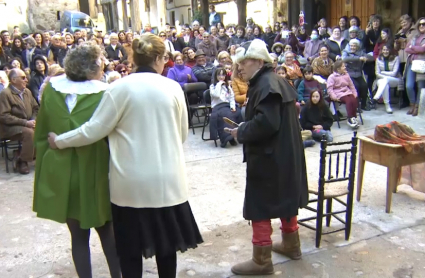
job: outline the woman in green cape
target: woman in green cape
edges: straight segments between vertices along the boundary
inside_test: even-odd
[[[47,139],[48,132],[53,130],[59,134],[77,128],[89,120],[100,102],[107,85],[99,81],[102,76],[103,64],[101,60],[101,49],[93,44],[85,43],[67,54],[64,64],[66,75],[51,78],[44,91],[38,116],[34,139],[37,152],[37,159],[35,175],[33,209],[39,217],[67,224],[71,234],[72,242],[72,254],[78,277],[92,277],[89,246],[90,228],[95,228],[99,235],[109,267],[111,277],[116,278],[121,277],[119,261],[116,251],[113,231],[109,191],[108,172],[109,151],[107,140],[101,140],[88,146],[58,150],[50,149]]]

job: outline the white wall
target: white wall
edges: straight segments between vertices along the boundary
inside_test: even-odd
[[[166,22],[170,23],[172,25],[176,24],[174,23],[176,22],[172,22],[171,13],[173,10],[175,13],[175,20],[179,20],[180,24],[190,23],[189,14],[188,9],[191,9],[191,1],[189,0],[175,0],[171,3],[169,3],[169,0],[165,0],[166,2]],[[182,15],[183,17],[183,22],[182,19]]]
[[[29,32],[30,30],[27,21],[28,0],[14,0],[12,1],[7,1],[7,5],[1,4],[0,7],[0,30],[7,30],[12,31],[14,26],[20,26],[21,32]]]

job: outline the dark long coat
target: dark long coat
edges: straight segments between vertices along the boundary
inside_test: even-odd
[[[290,84],[275,74],[270,64],[266,64],[249,83],[248,98],[245,115],[247,121],[238,128],[237,138],[239,142],[243,144],[244,160],[247,164],[247,172],[245,196],[243,215],[245,219],[256,221],[277,218],[286,218],[298,215],[298,209],[306,206],[308,202],[308,189],[305,158],[299,122],[295,104],[297,93]]]

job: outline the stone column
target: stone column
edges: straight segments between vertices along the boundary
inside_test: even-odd
[[[97,18],[98,16],[96,8],[96,0],[88,0],[89,12],[89,16],[92,18]]]
[[[128,22],[128,17],[127,4],[127,0],[121,0],[122,6],[122,10],[123,16],[122,14],[123,22],[123,27],[124,31],[127,31],[129,29]]]
[[[291,28],[293,24],[298,24],[299,18],[300,8],[300,4],[299,0],[288,0],[288,27]]]
[[[130,9],[131,19],[132,31],[135,32],[140,32],[141,30],[140,8],[140,4],[139,0],[130,0]],[[142,4],[144,5],[144,0],[142,0]]]
[[[310,34],[310,33],[316,22],[315,23],[314,12],[315,0],[303,0],[303,5],[301,5],[301,9],[304,13],[304,19],[306,24],[305,27],[308,33]]]
[[[164,0],[161,0],[157,1],[157,9],[158,15],[157,13],[158,25],[158,30],[162,30],[165,28],[166,12],[165,2]]]
[[[112,2],[111,0],[112,12],[112,28],[116,30],[118,33],[119,29],[119,20],[118,9],[117,0],[113,0]]]

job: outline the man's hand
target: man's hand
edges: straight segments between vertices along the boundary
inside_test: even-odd
[[[190,74],[187,74],[188,80],[188,81],[192,81],[190,80],[192,79]]]
[[[235,128],[230,130],[230,134],[231,134],[233,138],[237,139],[237,136],[238,128]]]
[[[302,100],[300,104],[303,105],[305,105],[305,102]]]
[[[49,132],[48,135],[48,141],[51,149],[58,149],[57,144],[56,146],[55,140],[57,136],[55,133],[51,132]]]
[[[34,120],[29,120],[31,121],[27,121],[26,126],[26,127],[34,129],[36,125],[36,121]]]
[[[315,125],[312,127],[316,130],[317,129],[318,130],[323,129],[322,125]]]
[[[339,55],[337,55],[336,58],[336,60],[341,60],[341,56]]]
[[[236,109],[235,108],[231,108],[231,112],[236,112]]]

